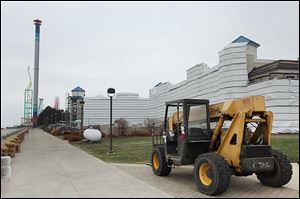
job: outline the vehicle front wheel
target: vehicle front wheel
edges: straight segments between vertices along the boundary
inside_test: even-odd
[[[197,187],[201,192],[206,194],[209,195],[218,195],[224,192],[228,189],[230,182],[231,175],[231,171],[227,163],[224,158],[220,155],[216,153],[206,153],[198,156],[194,164],[194,179]]]
[[[168,165],[166,159],[164,149],[163,147],[155,147],[153,150],[151,158],[152,168],[153,171],[155,175],[160,176],[166,176],[170,174],[172,168]]]

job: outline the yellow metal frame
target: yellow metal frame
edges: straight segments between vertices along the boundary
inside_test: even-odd
[[[251,96],[238,99],[229,100],[225,102],[214,104],[209,106],[210,112],[210,119],[213,120],[219,119],[216,126],[208,149],[212,151],[216,150],[216,152],[223,156],[227,162],[230,166],[234,166],[238,172],[241,168],[240,159],[241,147],[244,139],[245,133],[245,126],[249,123],[253,122],[258,124],[257,128],[250,139],[255,142],[263,133],[263,144],[270,145],[271,135],[272,129],[273,115],[271,111],[266,111],[265,106],[265,101],[264,96]],[[223,126],[225,120],[231,120],[231,124],[227,131],[222,137],[220,146],[216,149],[214,148],[217,137],[221,134],[221,130]],[[263,118],[258,118],[254,116],[260,116]]]
[[[216,118],[218,118],[223,115],[234,117],[235,114],[241,112],[241,111],[245,111],[251,114],[251,112],[265,112],[265,101],[264,96],[250,96],[242,98],[229,100],[228,101],[214,104],[213,104],[209,106],[210,113],[210,117],[211,119]]]
[[[244,131],[244,124],[246,113],[243,111],[235,115],[229,128],[223,138],[220,146],[217,152],[225,158],[229,165],[239,168],[240,166],[240,154]],[[233,144],[232,142],[233,138],[235,140]]]

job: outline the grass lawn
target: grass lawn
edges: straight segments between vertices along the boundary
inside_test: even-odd
[[[104,161],[114,163],[149,163],[152,150],[152,137],[113,137],[113,149],[116,153],[108,156],[107,152],[110,145],[109,138],[102,138],[100,143],[77,142],[69,142],[73,145],[85,151],[90,154],[103,160]],[[295,162],[299,161],[299,134],[287,134],[289,135],[282,134],[277,135],[272,135],[271,145],[273,149],[279,150],[286,154],[291,161],[291,162]]]
[[[299,161],[299,134],[273,134],[271,140],[271,145],[273,149],[276,149],[282,152],[286,155],[287,155],[289,159],[291,162],[295,162]]]
[[[109,149],[110,145],[110,138],[102,138],[99,143],[77,142],[70,142],[71,144],[104,161],[112,163],[149,163],[152,150],[152,137],[112,137],[112,148],[115,154],[108,155],[107,153]]]

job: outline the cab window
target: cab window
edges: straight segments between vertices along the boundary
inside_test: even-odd
[[[187,113],[188,118],[187,119],[188,123],[188,127],[189,133],[191,136],[196,136],[200,135],[207,134],[207,113],[206,104],[199,105],[195,105],[189,104],[187,107],[188,115]]]

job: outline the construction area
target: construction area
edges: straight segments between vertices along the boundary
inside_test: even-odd
[[[66,111],[59,110],[59,99],[55,98],[55,108],[47,107],[40,113],[37,103],[37,95],[32,100],[31,80],[25,92],[24,105],[24,126],[41,127],[30,129],[26,128],[7,133],[1,140],[1,176],[7,177],[1,181],[1,197],[170,197],[205,197],[209,196],[232,197],[299,197],[299,165],[291,162],[284,153],[271,147],[272,133],[299,133],[299,61],[285,60],[265,60],[257,59],[257,49],[260,45],[246,37],[240,36],[219,52],[219,65],[211,68],[202,63],[187,70],[187,79],[174,85],[168,82],[158,84],[150,90],[149,99],[141,98],[135,93],[118,93],[114,99],[116,89],[108,88],[109,103],[108,98],[102,96],[86,98],[84,89],[78,86],[71,91],[72,95],[66,94]],[[122,131],[130,126],[145,127],[147,119],[156,119],[161,126],[155,131],[156,123],[146,129],[151,134],[141,134],[140,129],[134,129],[140,133],[136,136],[152,136],[152,153],[146,155],[151,162],[147,165],[108,164],[70,145],[66,142],[100,141],[102,135],[110,138],[110,149],[106,156],[112,156],[116,153],[112,150],[112,112],[119,132],[118,136],[130,136]],[[41,22],[35,20],[36,25],[38,29]],[[103,126],[111,122],[104,132]],[[99,129],[94,129],[91,125],[99,125]],[[120,121],[125,121],[125,126],[120,126]],[[63,137],[65,141],[58,139]]]
[[[266,104],[266,109],[274,113],[273,133],[295,133],[299,132],[299,60],[280,60],[260,59],[257,51],[260,46],[259,44],[241,35],[222,49],[219,53],[219,64],[210,68],[204,62],[188,69],[186,73],[186,79],[175,84],[168,82],[162,82],[158,84],[150,90],[149,99],[149,117],[160,117],[163,115],[165,102],[184,98],[197,99],[207,99],[212,103],[216,103],[228,100],[254,95],[258,95],[265,96]]]
[[[85,198],[89,197],[110,198],[200,198],[204,197],[239,198],[299,198],[299,143],[294,142],[299,139],[299,60],[271,59],[260,59],[257,52],[260,44],[244,36],[237,37],[218,52],[218,63],[212,67],[200,62],[194,66],[187,69],[183,79],[174,84],[167,80],[157,83],[153,88],[142,88],[150,93],[148,98],[140,97],[139,93],[119,91],[111,87],[107,89],[107,96],[101,94],[93,97],[86,96],[89,91],[77,86],[65,94],[65,110],[59,108],[59,96],[55,97],[54,106],[43,107],[43,98],[39,98],[39,53],[41,20],[34,19],[35,29],[34,82],[33,89],[30,71],[28,66],[29,83],[24,92],[24,110],[21,125],[11,129],[1,129],[1,198],[21,197],[36,198],[52,197],[67,198]],[[83,72],[84,66],[80,66],[78,78],[89,79]],[[111,78],[98,78],[111,84],[119,81]],[[282,135],[286,136],[272,139],[274,135]]]

